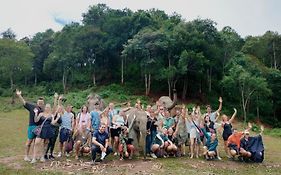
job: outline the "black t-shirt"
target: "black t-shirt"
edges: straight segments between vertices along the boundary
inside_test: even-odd
[[[244,137],[240,140],[241,144],[240,142],[240,147],[246,150],[247,152],[249,149],[249,139],[250,139],[249,137],[247,141]]]
[[[158,130],[157,129],[157,125],[155,125],[155,122],[158,120],[155,118],[153,119],[149,117],[147,119],[147,130],[154,131]]]
[[[37,124],[34,120],[35,112],[34,114],[34,109],[37,108],[38,110],[38,114],[44,111],[40,108],[41,107],[35,105],[28,102],[26,102],[24,106],[29,112],[29,126],[37,125]]]
[[[107,132],[101,133],[99,131],[95,131],[97,132],[94,132],[93,137],[95,137],[97,142],[98,142],[104,146],[105,146],[105,143],[106,139],[109,139],[109,136]]]

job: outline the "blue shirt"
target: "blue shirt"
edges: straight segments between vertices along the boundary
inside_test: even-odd
[[[93,137],[95,137],[97,142],[98,142],[104,146],[105,146],[105,143],[106,139],[109,139],[109,136],[107,132],[101,133],[99,131],[95,131],[93,135]]]
[[[71,113],[66,112],[62,115],[61,119],[62,123],[61,121],[61,128],[65,128],[71,130],[72,128],[72,121],[73,113],[69,112]]]
[[[97,111],[93,111],[90,113],[91,117],[91,123],[92,127],[96,132],[99,128],[100,122],[100,116],[98,112]]]

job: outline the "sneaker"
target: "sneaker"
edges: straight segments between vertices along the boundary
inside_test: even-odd
[[[243,162],[243,157],[242,156],[238,156],[238,160],[241,162]]]
[[[218,160],[222,160],[222,158],[218,156],[217,157]]]
[[[149,154],[151,155],[151,157],[156,159],[158,157],[153,153]]]
[[[102,152],[101,156],[101,160],[103,160],[105,158],[106,154],[105,152]]]
[[[45,162],[47,160],[43,157],[41,157],[40,160],[40,162]]]
[[[59,152],[57,157],[62,157],[62,153],[60,152]]]
[[[31,162],[31,164],[33,164],[37,162],[36,159],[33,158]]]
[[[114,156],[117,156],[119,154],[116,152],[115,151]]]
[[[25,156],[24,159],[24,161],[30,162],[32,160],[27,156]]]
[[[45,160],[49,159],[48,155],[44,155],[44,158]]]
[[[65,153],[65,156],[68,157],[71,155],[69,153]]]
[[[55,158],[53,155],[49,155],[49,157],[48,158],[52,160],[56,159]]]

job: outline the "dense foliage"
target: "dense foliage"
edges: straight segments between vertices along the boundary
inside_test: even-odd
[[[223,96],[225,106],[240,108],[244,120],[261,120],[275,126],[280,126],[281,118],[281,75],[280,71],[281,65],[281,37],[278,33],[269,31],[261,36],[250,36],[243,38],[233,29],[227,25],[220,32],[216,27],[216,23],[209,19],[198,19],[191,21],[185,21],[179,14],[168,15],[163,11],[153,9],[145,11],[141,10],[134,12],[128,9],[118,10],[110,8],[103,4],[99,4],[90,7],[88,11],[83,14],[82,24],[72,23],[65,26],[61,31],[55,32],[51,29],[38,33],[32,38],[25,37],[17,42],[15,35],[11,29],[3,32],[0,41],[0,73],[1,79],[0,86],[0,95],[5,94],[5,89],[13,89],[18,86],[30,85],[43,86],[51,93],[54,91],[67,92],[72,89],[78,89],[114,83],[121,84],[132,83],[138,88],[142,88],[145,95],[156,94],[172,94],[172,89],[177,89],[180,99],[198,99],[202,104],[211,103],[216,103],[217,96]]]

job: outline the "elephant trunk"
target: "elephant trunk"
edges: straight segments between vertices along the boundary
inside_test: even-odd
[[[167,108],[169,110],[170,110],[176,106],[177,102],[177,94],[176,89],[173,89],[173,101],[172,105]]]

